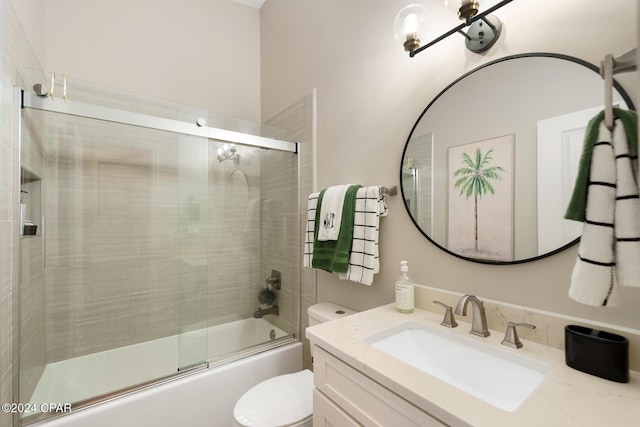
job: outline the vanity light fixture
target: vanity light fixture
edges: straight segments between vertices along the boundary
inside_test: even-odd
[[[487,50],[496,42],[501,32],[502,24],[498,18],[491,14],[514,0],[503,0],[483,12],[479,13],[480,4],[485,0],[444,0],[445,5],[456,13],[463,23],[424,45],[420,46],[420,37],[423,31],[424,17],[426,11],[423,6],[416,4],[408,5],[400,11],[394,20],[394,31],[397,38],[402,38],[405,51],[409,51],[410,58],[455,33],[459,33],[465,37],[466,48],[475,53],[479,53]],[[467,32],[462,31],[469,26]]]
[[[427,14],[425,8],[419,4],[411,4],[400,10],[394,21],[394,32],[396,39],[402,41],[405,51],[412,52],[420,47],[420,38],[423,34],[424,30],[424,16]]]
[[[221,162],[228,160],[233,160],[236,164],[239,160],[239,155],[237,152],[234,144],[224,143],[223,146],[217,149],[217,159]]]

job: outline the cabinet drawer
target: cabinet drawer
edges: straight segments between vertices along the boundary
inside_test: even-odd
[[[314,389],[313,394],[313,427],[361,427],[362,425],[357,422],[321,393],[318,389]]]
[[[446,426],[439,421],[386,388],[335,357],[319,347],[314,347],[314,386],[359,422],[366,426],[423,427]]]

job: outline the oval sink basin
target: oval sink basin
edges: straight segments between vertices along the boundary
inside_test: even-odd
[[[418,322],[408,322],[365,338],[364,342],[402,361],[456,387],[505,411],[513,411],[518,408],[542,381],[551,370],[549,365],[515,353],[516,350],[503,349],[484,343],[472,338],[454,334],[449,330],[434,327]]]

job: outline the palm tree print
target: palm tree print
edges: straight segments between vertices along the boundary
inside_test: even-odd
[[[478,201],[485,195],[489,193],[494,194],[495,190],[491,182],[501,179],[500,173],[505,170],[499,166],[489,166],[493,158],[492,154],[495,149],[491,148],[483,155],[481,149],[477,148],[473,156],[466,153],[462,153],[462,162],[464,166],[454,171],[453,178],[459,178],[455,181],[454,188],[460,188],[460,196],[464,195],[467,200],[473,195],[474,201],[475,239],[475,250],[478,251]]]

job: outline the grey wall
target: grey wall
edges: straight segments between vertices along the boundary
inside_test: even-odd
[[[33,0],[14,2],[25,29],[27,38],[36,51],[44,69],[99,84],[201,108],[216,113],[253,121],[260,122],[260,18],[258,10],[226,0],[190,0],[186,2],[159,2],[152,0],[140,0],[133,2],[122,0],[105,2],[98,0]]]

